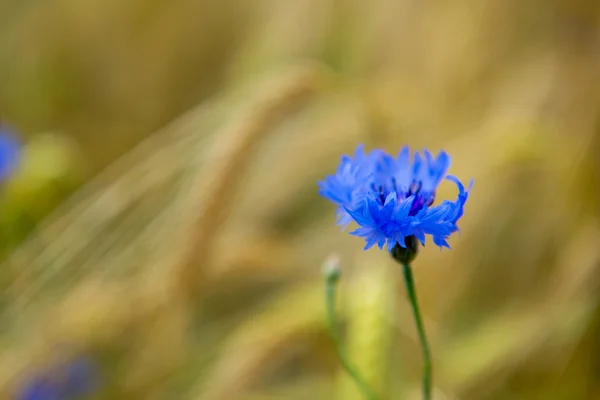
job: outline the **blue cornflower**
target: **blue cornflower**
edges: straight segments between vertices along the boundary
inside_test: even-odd
[[[4,180],[11,173],[19,159],[20,151],[20,144],[9,130],[0,126],[0,181]]]
[[[52,371],[45,371],[38,375],[34,376],[26,383],[17,397],[18,400],[73,400],[80,399],[94,392],[98,387],[98,377],[94,365],[84,358],[79,358],[59,367]]]
[[[473,182],[471,181],[468,189],[455,177],[447,174],[451,161],[450,156],[443,150],[435,158],[428,150],[424,150],[422,155],[416,151],[412,161],[409,146],[402,148],[396,157],[390,156],[382,150],[374,150],[366,154],[362,145],[359,145],[353,157],[343,156],[336,173],[319,182],[320,194],[338,206],[338,224],[344,228],[353,220],[360,226],[350,234],[364,238],[366,242],[365,250],[376,244],[381,248],[386,244],[390,251],[397,245],[406,248],[407,239],[415,238],[424,246],[426,235],[431,235],[435,244],[441,247],[450,247],[446,239],[453,233],[459,230],[457,223],[461,217]],[[446,200],[434,207],[436,189],[445,177],[457,185],[459,193],[455,201]]]

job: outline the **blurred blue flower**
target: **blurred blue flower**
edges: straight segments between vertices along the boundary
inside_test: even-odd
[[[40,377],[36,377],[29,382],[19,394],[17,397],[18,400],[61,400],[59,391],[54,384],[46,379]]]
[[[409,146],[402,148],[396,158],[379,149],[366,153],[360,144],[353,157],[343,156],[336,173],[319,182],[320,194],[338,206],[338,224],[344,228],[354,220],[360,227],[350,233],[366,240],[365,250],[376,244],[381,248],[386,244],[390,252],[397,244],[404,248],[406,239],[413,236],[424,246],[427,235],[431,235],[435,244],[441,247],[450,247],[446,239],[453,233],[459,230],[457,224],[462,215],[473,181],[471,181],[468,189],[454,176],[446,175],[451,162],[450,156],[442,150],[435,158],[427,149],[422,154],[415,152],[412,161]],[[436,190],[444,177],[457,185],[459,194],[455,201],[446,200],[437,206],[433,206]]]
[[[9,130],[0,126],[0,181],[6,179],[12,171],[18,161],[20,153],[20,144]]]
[[[93,364],[88,360],[83,358],[79,358],[68,363],[52,371],[46,371],[33,377],[26,383],[17,397],[17,400],[76,400],[92,393],[98,388],[98,374]]]

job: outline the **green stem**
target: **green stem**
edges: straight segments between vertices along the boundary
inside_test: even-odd
[[[431,356],[427,339],[418,304],[412,272],[411,266],[407,263],[402,263],[405,282],[417,328],[422,349],[423,365],[422,388],[424,400],[431,400],[432,369]]]
[[[354,381],[359,388],[365,398],[369,400],[378,400],[378,398],[358,372],[349,362],[342,345],[336,320],[335,307],[335,292],[336,284],[339,278],[339,274],[334,273],[328,275],[326,278],[326,300],[327,316],[330,332],[334,342],[337,355],[342,365],[346,371]]]

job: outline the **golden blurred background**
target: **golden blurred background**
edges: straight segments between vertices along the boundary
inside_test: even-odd
[[[16,132],[23,145],[21,159],[0,193],[0,398],[11,399],[37,370],[50,370],[69,354],[86,354],[98,367],[101,383],[93,399],[304,400],[361,398],[341,369],[327,331],[321,263],[333,252],[342,258],[339,312],[350,357],[383,399],[419,399],[420,351],[399,267],[379,249],[362,252],[363,241],[336,228],[334,207],[318,195],[316,182],[335,170],[341,155],[352,152],[359,142],[394,153],[405,143],[415,149],[446,150],[453,156],[452,174],[476,182],[450,251],[427,245],[413,265],[417,288],[433,353],[435,400],[600,399],[600,88],[600,3],[585,0],[460,2],[399,0],[265,1],[174,0],[170,1],[62,0],[0,2],[0,123]],[[444,184],[438,198],[455,197],[452,184]]]

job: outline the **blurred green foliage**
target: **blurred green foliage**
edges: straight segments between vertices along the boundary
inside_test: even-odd
[[[98,399],[355,399],[358,395],[341,372],[326,330],[320,264],[333,251],[343,259],[341,314],[351,358],[386,399],[419,399],[420,351],[400,275],[387,255],[374,250],[363,253],[361,242],[334,227],[334,210],[317,195],[316,181],[333,171],[340,157],[361,142],[393,152],[404,144],[446,150],[453,156],[452,174],[476,181],[458,236],[452,239],[453,251],[424,248],[414,265],[418,293],[432,345],[436,399],[600,399],[600,314],[599,309],[600,83],[598,51],[600,7],[595,1],[486,1],[470,3],[398,1],[172,1],[57,0],[40,2],[10,0],[0,3],[0,119],[18,131],[25,149],[14,176],[2,184],[0,199],[0,351],[0,397],[7,399],[31,372],[49,363],[64,344],[90,352],[100,364],[105,384]],[[454,196],[450,185],[441,188],[439,198]]]

